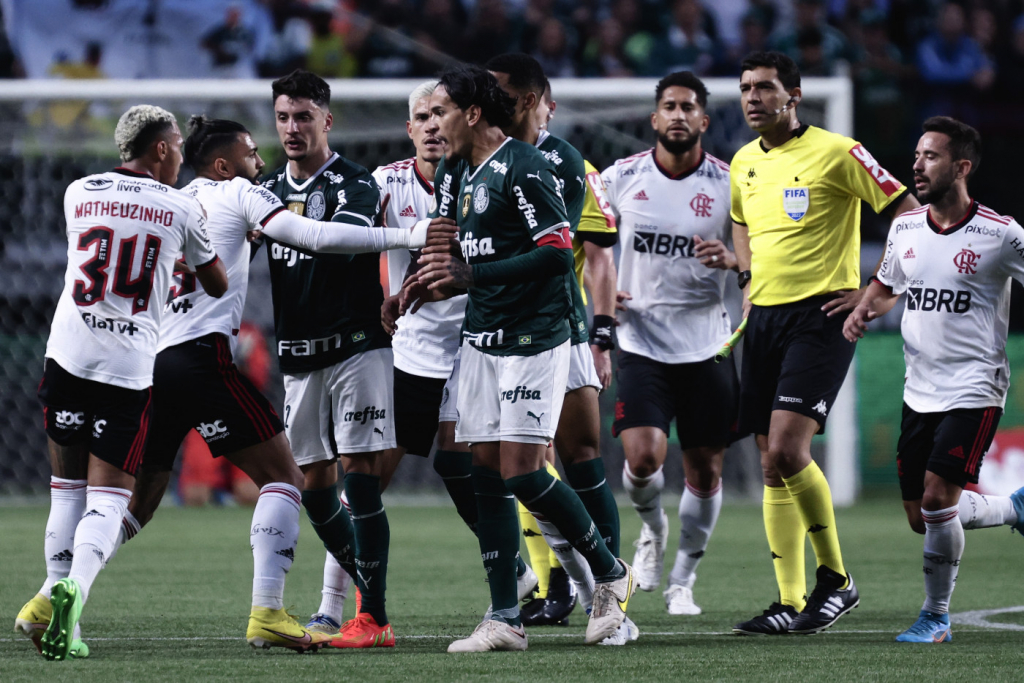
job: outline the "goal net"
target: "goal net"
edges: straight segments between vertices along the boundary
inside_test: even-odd
[[[118,160],[112,134],[118,117],[128,106],[140,103],[158,104],[176,113],[182,127],[191,113],[238,120],[250,129],[270,170],[283,161],[273,122],[270,81],[119,81],[31,80],[0,82],[0,410],[0,493],[20,493],[44,490],[49,472],[46,445],[36,396],[49,324],[62,286],[66,257],[62,200],[66,185],[83,175],[110,169]],[[552,91],[558,108],[549,130],[570,142],[599,169],[652,146],[654,138],[649,122],[656,81],[644,79],[554,80]],[[421,81],[331,81],[334,124],[330,137],[332,149],[369,168],[412,156],[413,149],[405,130],[409,94]],[[823,457],[837,504],[852,503],[857,490],[857,434],[852,382],[848,382],[830,417],[827,441],[815,447]],[[753,136],[744,121],[738,100],[738,79],[708,79],[711,126],[703,141],[708,152],[726,161]],[[852,87],[847,78],[804,78],[801,120],[852,136]],[[255,259],[246,314],[271,340],[273,331],[265,257]],[[726,470],[727,484],[757,494],[760,490],[760,471],[750,445],[739,445]],[[610,475],[621,470],[621,444],[609,434],[615,392],[602,395],[602,448]],[[395,486],[430,488],[440,483],[425,461],[410,457],[400,470]],[[665,466],[670,485],[682,486],[680,460],[675,449]],[[283,394],[279,375],[267,382],[267,392],[279,406]],[[738,323],[738,288],[729,286],[730,310]],[[191,176],[184,168],[179,184],[187,183]]]

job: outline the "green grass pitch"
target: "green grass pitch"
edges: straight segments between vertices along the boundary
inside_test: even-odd
[[[922,601],[921,538],[907,529],[899,500],[894,496],[837,512],[845,559],[861,590],[862,605],[830,631],[814,637],[742,638],[727,634],[732,624],[762,610],[773,599],[774,583],[758,505],[726,505],[699,574],[694,596],[705,612],[699,617],[668,617],[660,592],[636,594],[629,613],[642,630],[639,642],[617,648],[583,646],[584,617],[578,607],[569,628],[531,628],[529,652],[450,656],[444,652],[450,640],[470,633],[489,601],[475,541],[449,507],[389,507],[392,537],[387,608],[399,640],[394,651],[330,651],[302,656],[286,651],[252,651],[244,641],[251,583],[251,556],[247,540],[249,509],[162,509],[149,527],[127,545],[98,579],[82,621],[93,656],[86,661],[46,662],[27,641],[13,636],[13,617],[43,580],[42,543],[45,507],[0,507],[0,602],[7,632],[0,635],[0,681],[389,681],[677,681],[698,680],[804,681],[1003,681],[1024,680],[1024,610],[986,617],[1003,628],[956,624],[951,645],[899,645],[892,638],[914,620]],[[967,532],[967,548],[953,605],[954,614],[1024,606],[1021,584],[1024,540],[1005,528]],[[285,603],[304,619],[318,606],[324,552],[305,521],[296,561],[289,576]],[[624,553],[629,560],[640,526],[633,511],[623,508]],[[667,551],[668,566],[674,556],[674,538]],[[673,537],[679,522],[671,515]]]

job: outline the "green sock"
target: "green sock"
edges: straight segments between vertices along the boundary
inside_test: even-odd
[[[434,455],[434,469],[440,476],[460,516],[470,529],[476,534],[478,513],[472,478],[471,453],[439,450]]]
[[[348,513],[342,507],[335,484],[323,489],[307,490],[302,491],[302,502],[313,528],[329,553],[333,556],[347,573],[356,579],[355,554],[355,538],[352,523]]]
[[[357,584],[362,596],[361,610],[374,618],[379,627],[389,623],[385,611],[386,580],[390,534],[387,516],[382,504],[380,490],[380,477],[357,473],[345,474],[344,484],[352,514],[356,543]]]
[[[603,460],[599,457],[588,461],[573,464],[565,467],[566,480],[577,494],[593,520],[599,532],[613,556],[618,557],[620,548],[620,524],[617,506],[612,492],[606,478]]]
[[[519,528],[517,511],[514,499],[497,471],[482,466],[472,466],[472,478],[478,510],[478,539],[484,566],[487,573],[492,604],[492,618],[503,621],[513,626],[521,626],[516,577],[517,560],[519,556]]]
[[[584,556],[590,566],[596,582],[600,583],[620,578],[623,570],[598,533],[593,521],[577,495],[567,485],[551,476],[545,467],[529,474],[516,476],[504,481],[506,486],[529,510],[540,514],[557,527],[567,541]]]

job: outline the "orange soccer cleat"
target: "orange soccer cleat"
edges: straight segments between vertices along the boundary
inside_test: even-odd
[[[339,634],[333,637],[330,642],[330,647],[341,648],[362,648],[395,647],[395,637],[390,623],[380,627],[369,613],[359,613],[354,619],[350,620],[343,625]]]

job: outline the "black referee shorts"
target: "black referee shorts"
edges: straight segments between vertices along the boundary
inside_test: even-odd
[[[958,409],[935,413],[918,413],[904,403],[900,436],[897,448],[897,469],[903,501],[913,501],[923,499],[925,471],[933,472],[947,481],[962,487],[969,483],[977,483],[982,461],[991,444],[1002,414],[1002,409],[997,407]]]
[[[811,417],[819,423],[819,434],[823,433],[827,416],[833,406],[854,355],[855,346],[841,335],[846,315],[827,316],[820,308],[833,296],[822,295],[787,304],[767,307],[752,305],[746,327],[740,384],[741,388],[739,427],[741,433],[768,435],[772,411],[785,410]]]
[[[204,438],[214,457],[220,457],[270,440],[284,429],[279,417],[267,399],[234,365],[227,336],[214,333],[167,348],[158,354],[155,361],[153,391],[154,415],[149,444],[142,467],[149,472],[170,471],[182,441],[190,429],[195,429]]]
[[[394,368],[394,419],[397,444],[410,454],[423,457],[429,457],[439,426],[439,415],[446,379],[425,377],[411,374]]]

